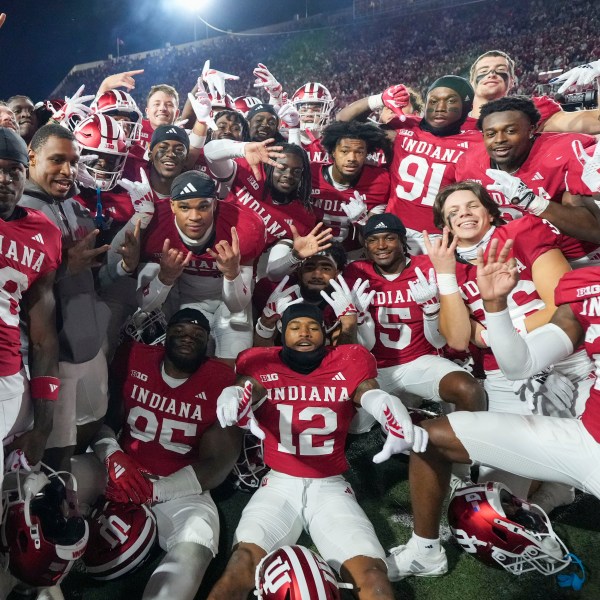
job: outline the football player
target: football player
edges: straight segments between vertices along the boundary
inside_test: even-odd
[[[600,498],[600,448],[599,389],[593,386],[581,419],[564,419],[547,416],[459,412],[423,423],[431,438],[426,453],[410,455],[410,482],[414,521],[414,532],[408,544],[396,548],[388,561],[390,577],[395,580],[412,575],[441,575],[447,571],[447,560],[439,539],[439,528],[452,462],[477,463],[511,472],[520,476],[558,482],[575,487]],[[508,309],[508,298],[518,281],[518,267],[514,259],[509,259],[510,246],[500,250],[494,243],[484,261],[481,249],[477,260],[477,282],[486,316],[490,346],[503,372],[512,380],[525,379],[566,358],[583,343],[591,359],[598,355],[600,338],[596,333],[600,324],[599,267],[587,267],[564,274],[555,293],[556,310],[550,322],[522,338],[513,326]],[[600,375],[596,363],[596,376]]]
[[[526,414],[547,414],[572,418],[581,414],[593,382],[591,376],[593,367],[583,349],[563,363],[556,364],[550,373],[537,374],[537,378],[522,382],[510,382],[501,371],[486,341],[487,331],[480,293],[477,287],[475,261],[478,249],[487,252],[493,239],[502,245],[508,239],[515,240],[510,250],[519,267],[519,281],[509,298],[510,311],[515,327],[523,336],[548,322],[555,310],[554,291],[560,279],[570,268],[558,245],[559,231],[547,222],[529,214],[505,225],[501,219],[499,208],[481,185],[471,180],[446,187],[437,197],[434,206],[436,225],[445,231],[441,241],[426,242],[429,257],[434,265],[441,292],[440,330],[452,349],[465,351],[471,342],[482,349],[482,361],[486,377],[483,385],[488,393],[490,411]],[[517,496],[527,498],[529,483],[486,475],[486,480],[503,480]],[[573,491],[562,494],[561,504],[573,499]],[[548,513],[553,507],[546,503],[543,507]]]
[[[470,80],[475,92],[472,111],[463,128],[474,129],[477,125],[477,120],[480,116],[481,109],[487,103],[507,96],[516,83],[515,64],[512,58],[503,51],[494,50],[483,53],[470,67]],[[572,132],[585,133],[593,135],[600,133],[600,109],[587,110],[571,112],[563,111],[559,104],[547,96],[532,96],[532,101],[541,115],[538,126],[538,131],[551,132]]]
[[[53,428],[48,440],[44,461],[56,470],[70,470],[70,457],[79,441],[85,447],[99,425],[107,407],[107,363],[102,347],[105,340],[110,313],[109,309],[99,298],[96,292],[92,268],[99,266],[98,259],[110,247],[106,245],[94,247],[99,233],[88,211],[72,197],[75,190],[75,178],[80,157],[80,148],[71,131],[59,125],[49,124],[39,129],[31,140],[29,151],[29,177],[19,206],[41,210],[59,229],[62,237],[62,260],[54,290],[58,309],[57,324],[59,328],[60,353],[59,374],[61,385],[55,411]]]
[[[61,261],[61,235],[56,226],[39,211],[17,205],[24,192],[29,162],[27,148],[22,138],[12,129],[0,128],[0,205],[2,296],[0,327],[1,344],[0,381],[3,412],[0,421],[0,465],[4,465],[4,454],[16,449],[23,451],[26,461],[33,465],[41,460],[53,423],[53,414],[60,387],[58,376],[58,342],[55,318],[55,300],[53,289],[57,269]],[[28,376],[23,364],[20,348],[19,314],[22,309],[26,322],[26,334],[29,339]],[[0,484],[4,469],[0,473]]]
[[[9,98],[7,102],[8,106],[13,112],[17,121],[19,134],[28,145],[38,128],[37,116],[34,108],[34,104],[28,96],[20,95],[16,95]]]
[[[363,230],[366,259],[350,263],[344,270],[344,277],[350,287],[358,280],[369,282],[371,291],[375,292],[369,306],[355,306],[359,311],[370,312],[375,331],[367,331],[372,323],[366,322],[359,326],[359,336],[377,359],[378,371],[377,380],[382,389],[407,399],[411,398],[450,402],[459,410],[483,410],[487,404],[484,390],[472,376],[452,361],[438,356],[437,349],[445,345],[445,340],[438,332],[439,305],[436,285],[431,276],[432,264],[427,256],[408,257],[406,253],[406,229],[397,216],[387,213],[370,217]]]
[[[169,85],[165,84],[159,84],[151,87],[147,97],[147,102],[145,110],[146,118],[142,120],[141,140],[143,144],[149,144],[155,130],[162,125],[170,125],[174,124],[179,114],[179,95],[176,89]]]
[[[198,171],[188,171],[173,180],[169,198],[155,203],[155,214],[143,234],[141,242],[141,261],[144,265],[138,272],[138,305],[148,313],[166,303],[165,312],[171,314],[182,306],[192,305],[202,310],[210,321],[214,339],[216,356],[234,360],[240,350],[252,346],[252,329],[250,315],[237,317],[240,322],[234,324],[231,319],[233,314],[243,315],[249,311],[250,305],[254,262],[264,250],[265,228],[260,218],[253,212],[237,204],[216,201],[216,183],[205,174]],[[113,250],[118,250],[121,237],[113,239]]]
[[[540,115],[532,101],[523,97],[507,97],[487,103],[481,110],[478,126],[483,133],[484,145],[469,148],[456,164],[455,178],[458,182],[469,179],[481,182],[500,206],[502,215],[510,220],[525,214],[532,214],[551,223],[564,234],[557,240],[566,257],[577,266],[595,259],[600,241],[600,211],[591,197],[592,193],[581,181],[581,167],[571,147],[578,141],[583,149],[595,143],[595,137],[579,134],[537,134],[536,130]]]
[[[237,385],[224,389],[218,401],[217,413],[222,426],[236,423],[247,426],[264,438],[265,463],[271,468],[245,509],[234,536],[234,551],[223,575],[210,592],[209,600],[245,600],[255,583],[255,570],[261,559],[270,552],[286,544],[294,544],[304,528],[309,532],[321,556],[346,580],[354,584],[359,599],[394,598],[393,592],[387,578],[379,543],[371,524],[357,502],[351,487],[341,474],[347,469],[344,446],[349,424],[357,406],[361,405],[387,427],[388,434],[384,450],[373,459],[381,463],[393,454],[415,445],[415,451],[420,451],[427,445],[421,429],[413,426],[406,410],[397,399],[379,389],[375,380],[376,368],[374,359],[364,347],[356,345],[325,346],[325,334],[321,311],[313,305],[298,303],[287,308],[282,317],[283,347],[253,348],[242,353],[236,362]],[[257,403],[254,414],[252,402]]]
[[[4,102],[0,102],[0,127],[6,127],[18,132],[18,126],[14,112],[9,108],[8,104]]]
[[[169,597],[181,600],[193,600],[209,563],[218,551],[219,517],[209,491],[221,483],[231,469],[240,450],[242,431],[234,427],[223,430],[217,422],[216,409],[217,399],[223,388],[234,381],[233,369],[222,362],[205,357],[210,327],[204,314],[196,309],[186,308],[175,313],[168,322],[165,345],[148,346],[135,342],[128,343],[118,351],[115,361],[115,377],[112,385],[110,417],[92,444],[95,454],[102,464],[95,463],[95,472],[101,471],[100,486],[108,479],[104,495],[118,503],[149,504],[156,518],[159,542],[166,554],[147,582],[143,595],[144,600]],[[92,461],[82,461],[81,468],[93,468]],[[149,397],[162,399],[157,402],[148,402]],[[93,489],[88,489],[86,494],[93,497]]]
[[[333,240],[341,242],[351,258],[362,255],[362,245],[357,234],[371,212],[383,212],[387,205],[390,189],[390,174],[384,169],[365,165],[367,156],[381,148],[391,153],[391,146],[384,131],[371,124],[366,124],[353,121],[332,123],[323,130],[321,142],[331,158],[332,164],[311,163],[312,185],[311,199],[313,206],[323,212],[323,224],[332,228]]]
[[[472,106],[474,92],[469,82],[459,76],[447,75],[436,80],[428,89],[424,117],[404,116],[402,110],[410,101],[406,87],[399,85],[390,87],[382,93],[358,100],[341,110],[336,118],[343,121],[365,118],[373,110],[387,106],[392,109],[399,118],[392,122],[394,129],[387,129],[387,135],[394,141],[393,160],[390,167],[391,191],[387,211],[401,217],[407,229],[407,236],[410,254],[421,254],[425,251],[422,233],[424,229],[431,234],[440,234],[434,227],[431,208],[437,192],[443,187],[454,180],[455,164],[466,150],[481,143],[481,136],[476,131],[464,132],[462,126]]]

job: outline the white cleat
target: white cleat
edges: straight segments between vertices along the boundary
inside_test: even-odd
[[[564,484],[551,482],[543,482],[537,490],[530,497],[528,501],[539,506],[548,514],[553,510],[561,506],[565,506],[571,504],[575,498],[575,493],[574,488]]]
[[[413,546],[407,544],[390,549],[390,556],[386,557],[385,561],[388,569],[388,579],[393,582],[401,580],[408,576],[427,577],[437,577],[446,574],[448,570],[446,554],[444,549],[440,546],[440,552],[431,556],[419,554]]]

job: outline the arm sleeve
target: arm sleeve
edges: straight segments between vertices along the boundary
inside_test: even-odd
[[[159,280],[158,276],[160,269],[160,265],[156,263],[148,263],[140,269],[138,276],[138,282],[136,294],[137,298],[138,306],[144,311],[150,312],[162,306],[173,286],[169,286],[165,285]]]
[[[432,317],[428,317],[424,314],[424,335],[427,340],[434,348],[439,349],[446,345],[446,339],[439,331],[439,314]]]
[[[553,323],[549,323],[533,331],[523,338],[519,334],[514,327],[507,309],[499,312],[489,313],[485,312],[485,316],[490,346],[503,373],[509,380],[518,380],[530,377],[551,365],[569,356],[573,351],[573,345],[570,339],[564,331]]]
[[[242,265],[238,276],[233,280],[228,280],[223,277],[223,301],[231,313],[240,312],[247,307],[251,300],[251,289],[253,274],[253,267],[250,265]]]
[[[370,351],[374,346],[376,341],[375,328],[375,322],[369,313],[366,313],[363,322],[358,327],[358,343]]]
[[[234,178],[236,171],[236,165],[233,158],[244,158],[245,142],[237,142],[225,139],[223,140],[215,140],[208,143],[204,148],[204,152],[208,167],[215,177],[221,181],[227,181]]]
[[[268,279],[274,282],[279,282],[287,275],[291,274],[302,261],[294,257],[292,253],[293,248],[291,240],[286,240],[276,243],[269,252],[266,274]]]

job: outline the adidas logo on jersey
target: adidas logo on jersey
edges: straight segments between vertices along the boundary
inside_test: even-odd
[[[340,372],[338,372],[332,379],[332,380],[337,381],[345,381],[346,379],[342,373]]]
[[[466,142],[462,142],[456,145],[459,146],[457,147],[468,149],[469,147],[469,143],[465,141]]]
[[[534,176],[532,177],[532,181],[536,181],[543,180],[544,178],[541,173],[537,172],[536,172]]]
[[[30,238],[42,244],[44,243],[44,240],[41,234],[39,233]]]

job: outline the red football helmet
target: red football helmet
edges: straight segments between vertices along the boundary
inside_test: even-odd
[[[292,103],[300,115],[300,130],[320,130],[326,126],[330,119],[334,104],[334,100],[329,91],[323,84],[315,82],[310,82],[297,89],[292,98]]]
[[[60,472],[43,473],[19,470],[5,474],[3,484],[3,510],[0,540],[0,553],[11,574],[28,585],[39,587],[49,587],[59,584],[69,571],[76,560],[83,555],[88,541],[88,525],[79,512],[76,490],[77,486],[75,478],[70,473]]]
[[[464,550],[489,566],[502,567],[516,576],[531,571],[537,571],[545,575],[554,574],[568,566],[571,562],[567,548],[554,531],[547,516],[541,508],[514,496],[504,484],[497,482],[488,482],[457,489],[454,493],[448,508],[448,519],[453,535]]]
[[[159,309],[149,312],[138,309],[135,313],[127,318],[122,328],[121,343],[127,336],[137,341],[149,345],[163,345],[166,337],[167,321],[163,312]]]
[[[246,118],[248,113],[250,109],[259,104],[262,104],[262,102],[259,98],[252,96],[239,96],[233,100],[235,110],[239,112]]]
[[[229,94],[225,94],[225,96],[218,95],[213,95],[210,93],[207,94],[211,102],[212,108],[211,116],[214,116],[215,113],[220,111],[224,109],[232,110],[236,110],[234,100]]]
[[[128,153],[128,145],[123,130],[118,122],[108,115],[102,114],[93,114],[77,124],[73,132],[76,139],[82,147],[82,155],[93,154],[99,156],[95,161],[85,163],[84,167],[99,189],[107,191],[115,187],[122,174]]]
[[[255,578],[256,592],[259,600],[340,600],[339,586],[334,574],[328,564],[320,557],[310,550],[302,546],[284,546],[272,552],[262,559],[256,569]]]
[[[107,501],[102,496],[90,514],[90,537],[88,546],[83,558],[87,571],[96,580],[112,580],[131,572],[141,565],[149,556],[157,536],[157,526],[155,516],[146,505],[123,504]]]
[[[262,441],[247,430],[244,434],[242,449],[231,474],[230,478],[233,483],[234,487],[244,492],[252,493],[259,488],[262,478],[269,469],[264,463]]]
[[[133,98],[129,93],[119,90],[114,89],[103,93],[95,98],[90,106],[92,112],[98,114],[105,114],[112,117],[119,122],[129,143],[139,142],[141,138],[142,124],[142,114]]]

